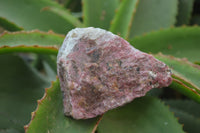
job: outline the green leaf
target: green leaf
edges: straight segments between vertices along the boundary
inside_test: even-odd
[[[28,55],[32,55],[32,59],[33,57],[31,64],[31,66],[35,68],[37,70],[41,72],[42,72],[42,73],[49,82],[52,81],[56,80],[57,70],[57,66],[56,59],[57,61],[57,56],[53,55],[41,54],[32,54],[28,53]]]
[[[134,17],[134,20],[132,25],[130,34],[129,38],[134,38],[132,37],[137,36],[154,30],[158,30],[162,28],[167,28],[175,24],[176,20],[176,17],[178,9],[178,0],[140,0],[137,8],[136,13]]]
[[[55,64],[57,63],[55,61],[54,64],[52,63],[50,63],[45,60],[43,62],[44,69],[46,76],[46,78],[50,81],[54,81],[56,79],[57,71],[54,70],[51,65],[52,64],[54,65]]]
[[[98,129],[99,133],[124,133],[122,132],[130,133],[134,133],[132,132],[139,133],[183,133],[181,125],[177,122],[177,120],[164,104],[159,101],[158,99],[150,97],[141,97],[143,98],[138,98],[136,99],[131,103],[123,107],[118,108],[110,111],[105,114],[102,119],[99,125]]]
[[[130,31],[130,29],[134,15],[136,11],[137,5],[139,1],[140,0],[126,0],[122,1],[116,14],[113,19],[112,24],[110,28],[110,31],[114,33],[119,35],[124,38],[127,38]]]
[[[4,34],[0,35],[0,54],[15,52],[32,52],[45,54],[54,54],[56,55],[58,51],[58,46],[61,45],[64,39],[64,36],[50,32],[42,32],[35,30],[36,31],[24,32],[26,31],[15,32],[9,33],[11,32],[5,32]]]
[[[10,132],[15,130],[20,132],[24,132],[23,126],[30,121],[30,112],[35,109],[36,105],[36,100],[40,98],[44,92],[43,88],[49,86],[49,83],[41,77],[42,76],[37,74],[34,69],[30,68],[27,64],[25,64],[23,60],[17,56],[7,55],[0,55],[0,63],[1,61],[0,70],[1,75],[0,78],[0,130],[6,130],[6,132]]]
[[[20,133],[18,130],[14,129],[10,128],[12,129],[0,129],[0,133]]]
[[[189,114],[193,116],[197,119],[199,119],[200,117],[200,112],[199,114],[200,110],[200,104],[195,102],[191,100],[164,100],[165,103],[170,106],[170,108],[178,110]]]
[[[2,17],[16,24],[17,26],[22,27],[26,30],[30,30],[37,29],[44,31],[52,30],[58,33],[66,33],[77,26],[78,20],[73,17],[65,8],[61,6],[57,3],[53,1],[47,0],[0,0],[0,17]],[[65,14],[65,18],[64,15],[61,14]]]
[[[57,57],[53,55],[40,55],[42,60],[45,61],[49,66],[56,74],[57,71],[57,65],[56,60],[57,62]],[[42,63],[46,64],[44,62]],[[56,76],[53,77],[55,78]],[[52,81],[52,80],[51,79],[51,81]],[[55,80],[55,79],[54,79],[54,80]]]
[[[33,133],[40,132],[49,133],[47,132],[54,133],[61,133],[65,132],[74,133],[88,133],[95,129],[95,124],[96,124],[99,118],[97,117],[92,119],[84,120],[76,120],[70,117],[68,117],[64,116],[63,110],[62,93],[61,95],[60,85],[58,79],[57,80],[57,81],[52,83],[51,87],[45,90],[45,94],[42,99],[38,101],[38,106],[35,112],[32,113],[32,119],[29,125],[25,126],[25,129],[27,133]]]
[[[180,26],[181,25],[188,24],[191,16],[192,14],[193,7],[194,1],[195,0],[179,0],[178,10],[177,21],[176,25]]]
[[[74,17],[72,17],[72,16],[68,10],[64,10],[59,8],[53,7],[49,7],[47,10],[54,12],[55,14],[59,14],[60,16],[68,22],[69,22],[75,26],[76,27],[84,27],[83,24]]]
[[[200,66],[194,64],[184,59],[181,59],[170,56],[165,56],[161,54],[157,55],[155,55],[156,58],[162,61],[168,65],[171,69],[173,74],[174,81],[170,86],[170,87],[179,91],[189,97],[195,100],[200,103],[200,81],[199,83],[200,75]]]
[[[56,60],[57,62],[57,56],[51,55],[40,55],[41,60],[42,58],[42,63],[44,67],[44,70],[46,75],[49,80],[49,81],[53,81],[56,80],[57,70],[57,65]]]
[[[170,110],[174,112],[176,117],[178,117],[181,124],[184,124],[183,129],[188,133],[199,133],[200,129],[200,118],[200,104],[198,104],[192,101],[186,100],[166,100],[165,103],[170,106]]]
[[[85,26],[90,26],[97,27],[101,28],[106,29],[108,30],[110,26],[111,21],[113,18],[115,13],[115,9],[117,8],[119,4],[119,0],[83,0],[83,18]]]
[[[199,133],[200,129],[200,119],[198,119],[189,114],[188,114],[184,112],[173,110],[171,111],[175,112],[175,114],[179,119],[179,121],[182,125],[182,122],[184,126],[183,127],[184,131],[186,131],[188,133]]]
[[[0,17],[0,26],[5,28],[6,30],[13,31],[18,31],[24,29],[22,27],[18,27],[17,25],[12,22],[9,21],[4,18]]]
[[[141,51],[155,53],[161,52],[166,55],[172,55],[178,57],[184,58],[185,57],[189,59],[191,61],[199,61],[200,57],[200,44],[199,46],[200,38],[200,27],[182,27],[178,28],[172,28],[155,32],[150,33],[144,36],[136,37],[132,40],[130,42],[134,47],[141,50]]]
[[[199,103],[200,103],[200,97],[199,93],[197,93],[194,89],[189,87],[182,82],[182,81],[175,79],[173,79],[173,81],[171,85],[170,84],[170,88],[171,88],[178,91],[188,97]]]

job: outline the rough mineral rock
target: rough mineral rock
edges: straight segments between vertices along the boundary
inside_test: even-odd
[[[134,98],[144,96],[151,88],[159,88],[168,86],[172,81],[170,69],[163,63],[154,58],[153,56],[142,52],[133,47],[125,40],[120,37],[109,32],[98,28],[88,27],[90,28],[78,28],[74,29],[68,33],[59,51],[57,62],[58,74],[63,95],[64,111],[65,115],[70,115],[76,119],[85,119],[94,117],[116,107],[121,106],[133,100]]]

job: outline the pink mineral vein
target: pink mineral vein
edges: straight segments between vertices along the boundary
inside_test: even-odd
[[[170,69],[162,62],[156,59],[151,55],[141,52],[130,45],[127,41],[112,33],[99,28],[88,27],[90,28],[77,28],[70,31],[67,35],[59,51],[57,59],[57,70],[63,96],[64,111],[65,115],[69,115],[76,119],[85,119],[92,118],[104,113],[109,110],[125,104],[138,97],[144,96],[147,92],[153,88],[159,88],[168,86],[172,81]]]

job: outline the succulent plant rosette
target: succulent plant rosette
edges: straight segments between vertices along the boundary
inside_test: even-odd
[[[199,133],[200,129],[200,46],[200,13],[198,7],[200,0],[85,0],[59,0],[55,1],[51,0],[0,0],[0,57],[1,63],[0,68],[0,133],[117,133]]]

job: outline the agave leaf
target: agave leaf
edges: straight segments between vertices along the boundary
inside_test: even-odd
[[[98,129],[98,133],[123,133],[121,132],[132,133],[134,132],[139,133],[170,133],[183,133],[182,128],[182,127],[178,122],[177,120],[169,110],[167,107],[156,98],[148,97],[143,97],[135,99],[132,103],[127,104],[127,105],[110,111],[105,114],[100,122]]]
[[[199,119],[200,117],[200,112],[199,114],[200,110],[200,104],[195,102],[196,101],[189,100],[185,99],[187,100],[182,100],[178,99],[180,100],[164,100],[165,103],[171,107],[169,108],[171,108],[187,113],[191,115],[197,119]]]
[[[83,0],[83,18],[85,26],[90,26],[97,27],[101,28],[106,29],[108,30],[110,26],[111,20],[113,19],[115,12],[115,11],[119,4],[119,0]]]
[[[182,27],[178,28],[172,28],[164,30],[153,32],[143,36],[136,37],[132,40],[130,42],[134,47],[141,50],[141,51],[155,53],[161,52],[166,55],[172,55],[176,57],[180,57],[183,58],[185,57],[189,59],[187,60],[194,61],[199,61],[200,55],[200,44],[199,46],[200,38],[200,27]]]
[[[42,63],[43,67],[44,65],[44,69],[47,79],[50,81],[54,81],[56,79],[57,71],[58,70],[54,69],[55,64],[56,66],[56,60],[54,63],[53,61],[49,62],[44,59]],[[53,63],[53,67],[51,66]]]
[[[127,38],[130,31],[130,29],[134,15],[136,11],[137,5],[139,1],[140,0],[126,0],[122,1],[120,5],[118,10],[115,15],[110,28],[110,31],[114,33],[119,35],[124,38]]]
[[[170,88],[171,88],[178,91],[188,97],[199,103],[200,103],[200,95],[193,89],[189,87],[180,81],[176,79],[173,79],[173,81],[171,85],[170,84]]]
[[[69,22],[75,26],[76,27],[84,27],[84,25],[74,17],[72,17],[72,16],[68,10],[64,10],[59,8],[53,7],[49,7],[48,10],[49,10],[55,13],[55,14],[59,14],[60,17],[64,17],[62,18],[64,19],[68,22]]]
[[[3,33],[0,37],[0,54],[10,53],[17,52],[30,52],[39,53],[40,59],[41,59],[44,66],[44,71],[45,69],[47,77],[51,82],[53,78],[55,80],[57,68],[56,67],[56,60],[55,55],[57,55],[59,45],[61,45],[63,40],[64,40],[64,36],[62,35],[56,34],[52,32],[43,32],[36,30],[28,32],[23,31],[17,32],[7,32]],[[46,54],[53,54],[51,55],[44,55]]]
[[[4,34],[0,35],[0,54],[4,53],[17,52],[32,52],[44,54],[54,54],[56,55],[58,51],[58,46],[61,45],[64,39],[64,36],[50,32],[43,32],[36,30],[28,32],[23,31],[17,32],[15,32],[9,33],[11,32],[5,32]]]
[[[200,123],[200,119],[198,119],[189,114],[186,113],[181,111],[177,111],[174,109],[171,110],[176,113],[174,114],[179,118],[179,122],[184,125],[183,127],[184,131],[186,131],[188,133],[199,133],[200,128],[199,127]]]
[[[54,82],[53,82],[51,87],[45,90],[45,94],[42,99],[38,101],[38,106],[35,112],[32,113],[32,119],[30,123],[26,126],[25,125],[25,129],[27,133],[44,132],[60,133],[64,132],[75,133],[85,133],[92,132],[96,127],[96,123],[98,123],[99,117],[93,118],[94,119],[82,120],[76,120],[70,117],[68,117],[64,116],[63,109],[62,94],[61,94],[59,81],[58,79]]]
[[[1,60],[0,71],[1,74],[0,79],[0,119],[0,131],[6,130],[6,132],[12,132],[16,131],[22,132],[24,131],[23,127],[30,119],[30,112],[35,109],[36,105],[36,100],[40,98],[44,92],[43,88],[48,87],[49,85],[50,84],[33,69],[23,62],[23,60],[17,56],[7,55],[0,55],[0,62]]]
[[[15,23],[18,27],[22,27],[26,30],[30,30],[37,29],[44,31],[52,30],[58,33],[66,33],[70,30],[76,27],[76,26],[81,23],[69,13],[65,8],[61,6],[57,3],[53,1],[47,0],[0,0],[0,15],[1,19],[2,17],[11,22]],[[5,29],[8,28],[5,24],[4,26],[6,26]]]
[[[12,22],[11,22],[6,19],[2,17],[0,17],[0,26],[3,27],[5,27],[3,28],[9,31],[18,31],[23,29],[23,28],[18,26]]]
[[[173,73],[174,82],[172,83],[170,87],[179,91],[185,95],[200,103],[200,81],[199,83],[200,75],[200,66],[194,64],[184,59],[181,59],[170,56],[165,56],[161,54],[157,54],[159,55],[155,55],[156,58],[162,61],[168,65],[171,69]]]
[[[134,20],[131,27],[130,34],[129,38],[132,38],[136,36],[141,35],[147,32],[153,31],[154,30],[158,30],[162,28],[167,28],[174,25],[176,21],[176,17],[178,9],[178,0],[140,0],[140,1],[137,8],[136,13],[134,17]]]
[[[178,12],[176,25],[179,26],[184,24],[188,24],[191,16],[192,14],[193,7],[194,1],[195,0],[179,0],[178,8]]]
[[[200,104],[197,103],[193,101],[185,100],[165,100],[165,103],[170,106],[170,110],[174,112],[176,117],[180,118],[179,119],[179,122],[184,125],[183,129],[188,133],[199,133],[200,129],[200,112]]]
[[[19,133],[21,132],[15,129],[11,128],[9,129],[0,129],[0,133]]]

